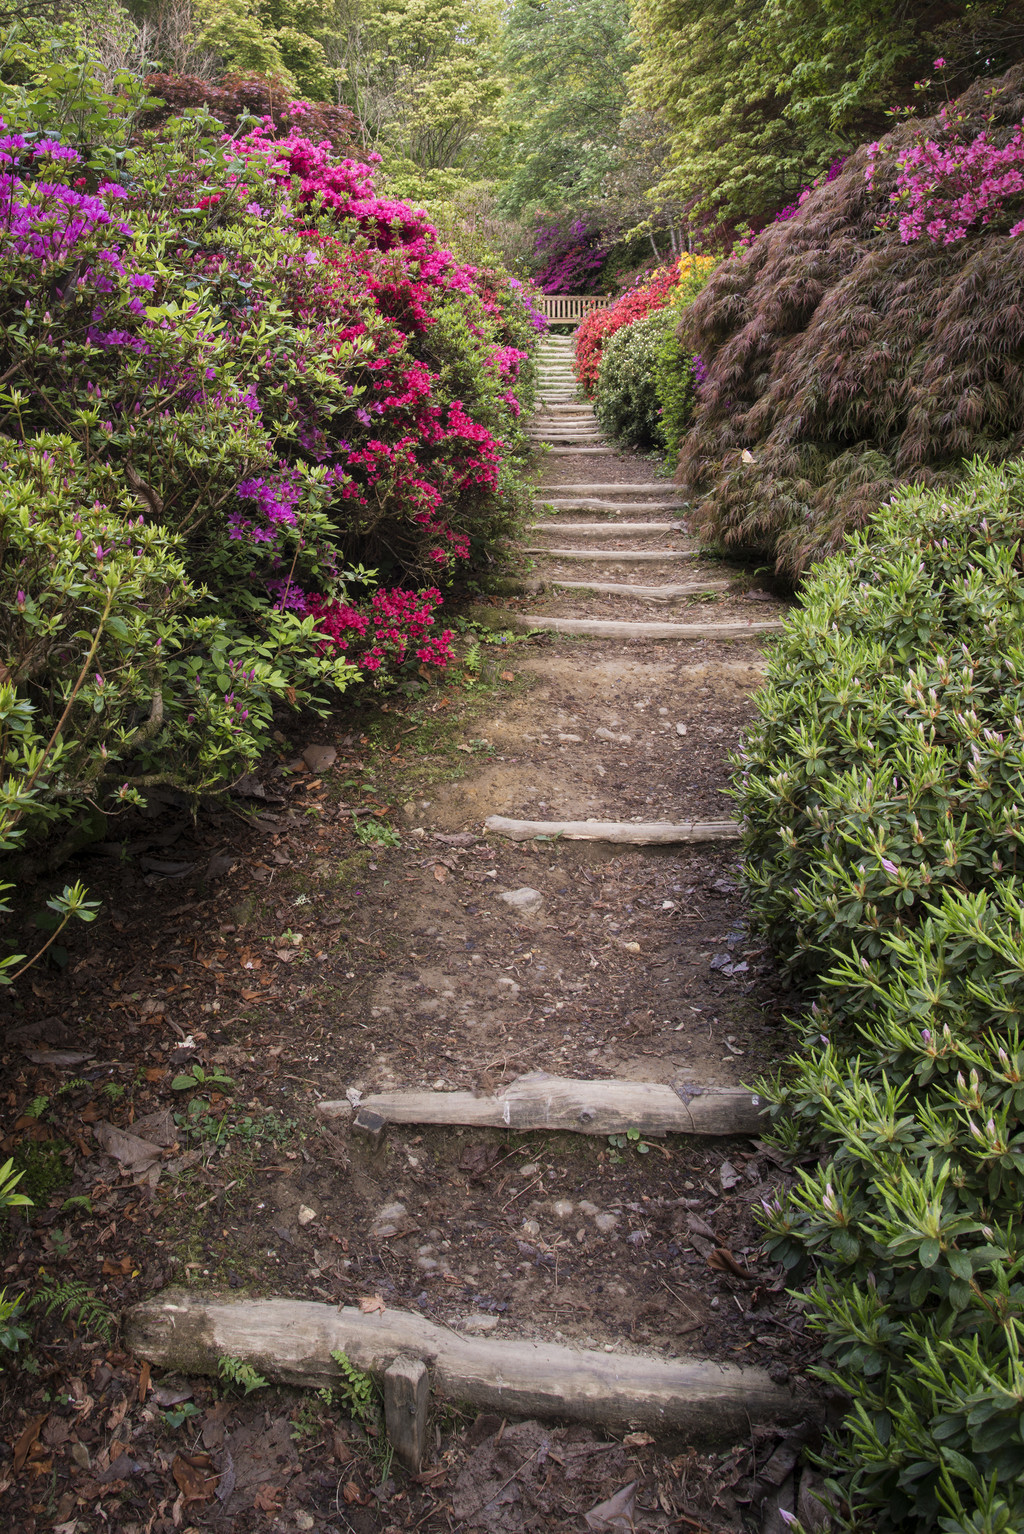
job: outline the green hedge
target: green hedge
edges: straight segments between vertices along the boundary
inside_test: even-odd
[[[1024,1196],[1024,881],[1022,794],[1024,787],[1024,465],[974,462],[956,496],[911,489],[878,511],[869,530],[815,570],[776,650],[738,766],[752,912],[796,983],[815,997],[789,1068],[771,1087],[778,1140],[803,1159],[794,1191],[765,1212],[769,1248],[809,1296],[810,1320],[823,1339],[826,1375],[851,1398],[843,1436],[835,1448],[836,1495],[846,1500],[850,1529],[985,1534],[1024,1528],[1024,1254],[1020,1213]]]

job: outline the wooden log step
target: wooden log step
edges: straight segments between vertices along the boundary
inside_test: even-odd
[[[552,447],[548,449],[551,456],[615,455],[618,450],[610,446],[582,446],[580,447]]]
[[[518,841],[538,839],[558,839],[608,842],[631,845],[669,845],[685,843],[737,840],[741,835],[740,823],[732,820],[677,823],[664,822],[644,823],[585,821],[527,821],[492,815],[485,822],[485,830]]]
[[[535,504],[551,508],[557,511],[584,510],[630,511],[661,512],[686,509],[684,503],[669,501],[622,502],[618,503],[599,498],[579,498],[536,500]]]
[[[699,582],[686,584],[651,586],[601,581],[573,581],[550,577],[548,584],[558,589],[591,591],[603,595],[622,596],[658,604],[670,605],[698,595],[729,590],[732,584],[729,580]]]
[[[746,1440],[753,1424],[793,1423],[822,1415],[814,1395],[774,1384],[764,1369],[710,1361],[587,1350],[524,1339],[472,1339],[411,1312],[391,1308],[368,1314],[349,1306],[281,1299],[247,1300],[183,1290],[164,1290],[158,1297],[131,1308],[126,1319],[126,1341],[135,1354],[155,1364],[181,1373],[217,1375],[219,1359],[228,1356],[251,1364],[268,1379],[306,1388],[337,1388],[342,1373],[331,1352],[341,1352],[360,1370],[380,1378],[397,1358],[420,1359],[428,1366],[436,1395],[504,1415],[565,1418],[612,1427],[628,1426],[683,1433],[687,1442],[711,1445]]]
[[[581,522],[575,523],[546,521],[528,523],[527,528],[532,531],[549,531],[592,538],[617,537],[652,537],[674,532],[681,533],[686,532],[681,523],[671,522]]]
[[[486,610],[497,627],[525,633],[550,632],[599,638],[669,640],[717,639],[724,640],[751,638],[781,632],[784,626],[781,620],[742,620],[680,624],[667,622],[596,619],[562,618],[511,612],[504,610]],[[481,610],[473,608],[474,615]]]
[[[357,1110],[378,1116],[388,1123],[444,1125],[498,1129],[566,1131],[599,1136],[635,1128],[655,1138],[674,1133],[716,1136],[758,1135],[764,1127],[762,1098],[744,1088],[687,1086],[679,1091],[661,1083],[618,1080],[578,1080],[534,1072],[522,1075],[494,1095],[423,1090],[378,1092],[362,1099]],[[315,1111],[324,1118],[348,1119],[353,1109],[346,1100],[318,1102]]]
[[[675,548],[648,550],[616,550],[569,548],[553,548],[545,546],[526,546],[524,552],[530,555],[556,559],[600,562],[600,564],[655,562],[699,557],[700,550]]]
[[[670,482],[664,481],[649,483],[589,483],[541,484],[534,487],[533,492],[536,497],[549,493],[560,495],[571,495],[575,494],[592,495],[618,492],[624,495],[646,494],[656,492],[664,495],[673,493],[674,488]]]

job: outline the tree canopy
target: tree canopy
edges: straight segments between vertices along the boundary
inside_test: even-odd
[[[894,0],[634,0],[633,22],[641,57],[632,75],[633,100],[664,118],[671,161],[658,191],[710,209],[734,221],[762,222],[839,155],[882,130],[888,110],[909,104],[920,81],[936,106],[940,97],[934,61],[944,58],[943,83],[956,89],[981,74],[998,74],[1024,54],[1024,3],[1020,0],[952,1]]]

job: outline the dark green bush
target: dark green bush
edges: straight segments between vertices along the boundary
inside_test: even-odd
[[[818,993],[790,1070],[773,1087],[780,1141],[818,1162],[766,1216],[770,1248],[798,1284],[816,1266],[809,1290],[810,1323],[822,1334],[828,1375],[852,1400],[836,1452],[837,1489],[848,1500],[851,1529],[988,1534],[1024,1527],[1024,1249],[1020,1212],[1024,1194],[1024,881],[1021,876],[1024,739],[1024,465],[973,463],[958,494],[906,490],[807,581],[804,603],[775,652],[739,766],[752,911],[796,981]]]
[[[667,308],[654,311],[617,331],[605,342],[598,373],[595,410],[599,423],[606,432],[627,446],[647,449],[663,445],[660,404],[657,387],[659,355],[674,312]]]

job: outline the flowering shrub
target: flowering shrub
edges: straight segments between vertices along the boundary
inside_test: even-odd
[[[943,107],[936,120],[937,136],[918,135],[909,147],[896,151],[896,183],[888,198],[894,209],[888,221],[895,223],[904,244],[926,237],[933,242],[947,245],[965,238],[972,227],[989,225],[1006,213],[1008,206],[1020,213],[1024,194],[1024,125],[1017,125],[1001,145],[993,141],[989,127],[964,141],[958,137],[959,125],[956,117]],[[865,180],[873,190],[877,161],[883,150],[881,143],[868,145]],[[1024,220],[1019,220],[1008,230],[1011,237],[1024,233]]]
[[[608,339],[623,327],[665,306],[677,288],[695,283],[697,292],[717,263],[717,258],[683,255],[677,261],[658,268],[650,277],[638,279],[613,306],[587,314],[576,331],[575,352],[577,376],[586,391],[592,398],[598,386],[598,376],[603,346]]]
[[[770,1250],[808,1297],[810,1320],[824,1343],[825,1374],[851,1402],[836,1452],[837,1494],[852,1503],[850,1524],[888,1534],[976,1534],[1024,1525],[1020,1351],[1024,1336],[1024,1133],[1024,890],[1019,875],[1024,826],[1020,789],[1024,757],[1024,583],[1018,554],[1024,507],[1024,463],[989,466],[978,460],[956,494],[907,489],[804,583],[804,601],[770,659],[767,685],[755,696],[759,719],[743,746],[737,791],[745,819],[746,874],[754,916],[794,978],[816,995],[798,1052],[767,1092],[776,1105],[778,1142],[819,1165],[799,1172],[793,1192],[764,1212]]]
[[[1006,459],[1024,451],[1024,380],[1018,360],[1024,339],[1024,262],[1012,230],[1024,214],[1024,193],[1016,192],[1015,148],[1024,114],[1024,72],[1018,65],[994,84],[979,81],[943,114],[918,126],[900,125],[880,143],[852,154],[834,179],[814,189],[791,219],[768,226],[745,251],[726,259],[683,318],[682,344],[706,369],[679,457],[679,480],[709,541],[762,552],[790,576],[834,550],[903,484],[952,485],[975,452]]]
[[[600,244],[600,232],[581,219],[547,218],[537,224],[534,234],[534,260],[540,265],[534,277],[537,284],[544,293],[587,293],[596,291],[608,257],[610,246]]]
[[[30,720],[31,752],[52,736],[46,772],[30,766],[31,791],[23,805],[13,778],[22,840],[89,802],[106,809],[161,779],[204,790],[235,777],[268,742],[275,707],[329,708],[331,697],[355,680],[386,686],[401,668],[445,665],[451,633],[432,630],[441,588],[474,562],[492,559],[519,516],[516,465],[527,453],[519,415],[530,402],[534,318],[519,286],[500,269],[479,270],[442,247],[424,214],[374,193],[374,165],[338,157],[329,141],[305,137],[298,103],[282,136],[270,117],[235,140],[204,114],[164,121],[159,136],[114,157],[38,129],[52,89],[10,95],[0,133],[0,451],[18,486],[41,485],[47,493],[0,502],[0,535],[5,541],[0,605],[12,623],[3,660],[17,690],[8,717]],[[52,593],[72,590],[83,565],[113,585],[109,606],[84,593],[54,617]],[[117,550],[161,550],[154,580],[142,590]],[[48,551],[43,561],[19,551],[18,517]],[[103,665],[104,651],[132,640],[131,655]]]
[[[378,672],[385,663],[390,671],[396,671],[411,660],[444,669],[453,658],[451,646],[453,631],[445,628],[439,635],[429,633],[435,621],[433,614],[442,601],[441,593],[434,587],[416,593],[400,590],[378,590],[371,599],[368,612],[361,612],[348,604],[311,595],[305,599],[305,612],[314,616],[319,647],[323,653],[344,652],[362,671]]]

